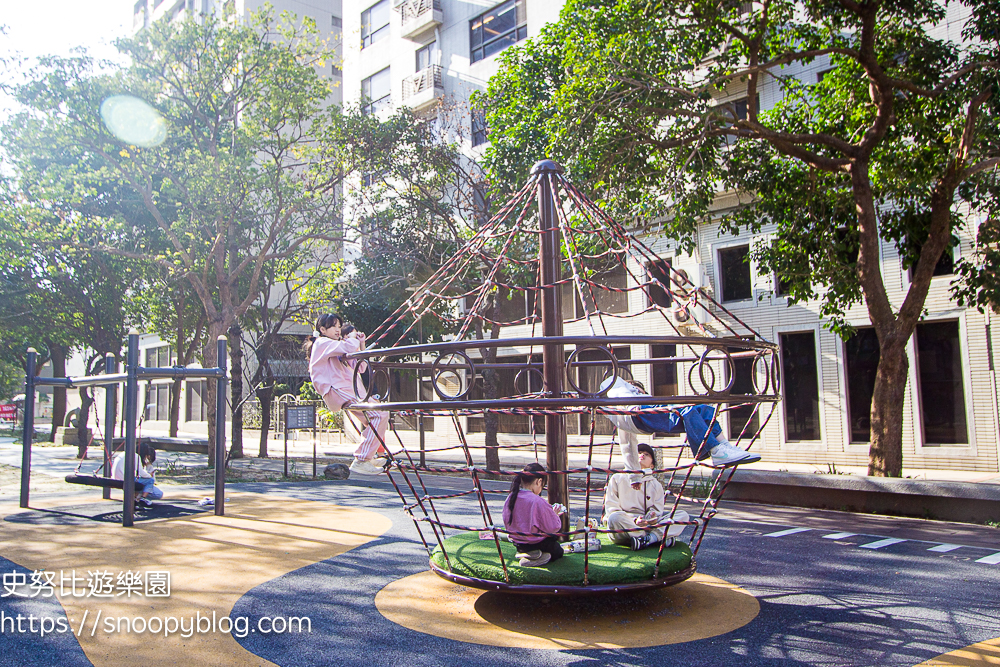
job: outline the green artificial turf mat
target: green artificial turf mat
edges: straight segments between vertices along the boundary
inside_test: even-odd
[[[591,585],[628,584],[652,580],[659,548],[651,547],[637,552],[611,542],[607,535],[601,534],[601,550],[589,554],[588,578]],[[490,581],[505,582],[503,569],[499,561],[495,541],[491,539],[480,539],[478,532],[465,532],[448,537],[444,542],[453,574]],[[501,540],[500,544],[507,566],[511,585],[531,584],[544,585],[583,585],[584,554],[566,554],[560,559],[541,567],[522,568],[514,557],[516,549],[509,541]],[[677,541],[673,547],[664,550],[659,572],[661,578],[685,569],[692,563],[692,554],[689,545]],[[431,562],[444,571],[449,571],[448,564],[439,545],[431,554]]]

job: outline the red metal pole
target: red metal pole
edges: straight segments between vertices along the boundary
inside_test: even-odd
[[[550,160],[544,160],[535,164],[530,173],[538,176],[539,213],[541,236],[539,255],[541,270],[541,309],[543,336],[547,338],[563,335],[562,307],[560,286],[556,283],[561,279],[561,245],[552,180],[558,174],[563,173],[563,167]],[[568,466],[565,415],[545,415],[546,461],[548,470],[566,470]],[[550,398],[562,397],[565,360],[563,344],[544,344],[543,349],[543,366],[544,388]],[[568,507],[568,481],[565,474],[549,477],[548,490],[549,503],[559,503]],[[563,532],[569,532],[569,510],[563,517]]]

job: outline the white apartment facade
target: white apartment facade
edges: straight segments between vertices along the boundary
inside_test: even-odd
[[[717,223],[702,225],[694,255],[681,255],[669,241],[654,236],[643,239],[667,262],[687,268],[715,298],[766,339],[779,344],[784,368],[783,398],[755,446],[766,460],[778,463],[863,466],[867,464],[869,407],[877,355],[877,343],[864,305],[853,307],[847,316],[859,333],[846,343],[823,326],[819,301],[790,305],[775,277],[761,273],[755,263],[744,261],[755,243],[767,243],[768,229],[757,235],[720,236]],[[510,45],[535,36],[546,23],[556,20],[563,3],[532,0],[466,3],[449,0],[391,0],[351,2],[344,2],[344,103],[362,103],[367,111],[379,114],[403,105],[430,116],[441,105],[467,102],[472,91],[484,89],[497,68],[497,53]],[[904,464],[908,469],[941,469],[992,472],[998,471],[997,433],[1000,428],[993,350],[999,342],[989,315],[959,306],[949,293],[955,260],[974,253],[976,219],[957,231],[962,243],[939,264],[926,304],[926,315],[908,346],[910,369],[903,412]],[[654,393],[690,393],[685,371],[662,364],[635,366],[632,373]],[[900,305],[910,281],[892,244],[882,244],[882,269],[891,302]],[[611,333],[629,335],[671,332],[656,312],[609,322]],[[524,441],[529,430],[527,418],[503,416],[501,441]],[[957,40],[966,18],[955,5],[949,5],[947,18],[937,30]],[[786,68],[783,73],[814,83],[828,65],[819,58],[810,65]],[[466,148],[475,157],[487,141],[485,129],[470,115]],[[632,345],[636,349],[616,351],[633,359],[669,356],[669,350]],[[437,440],[455,441],[456,435],[444,419],[424,424]],[[643,292],[632,291],[616,307],[638,313],[647,307]],[[426,383],[419,392],[415,381],[395,381],[402,398],[431,395]],[[729,413],[721,421],[731,438],[746,424],[746,415]],[[721,93],[719,102],[739,106],[746,96],[738,83]],[[765,109],[775,104],[778,86],[764,84],[760,91],[760,105]],[[736,368],[735,391],[750,390],[749,368]],[[584,439],[588,425],[571,417],[570,438]],[[474,444],[481,441],[481,421],[463,420]],[[584,322],[567,322],[565,335],[587,335]],[[526,327],[509,327],[502,337],[531,335]],[[413,420],[396,419],[397,428],[414,429]],[[722,194],[718,203],[720,210],[735,203]],[[501,353],[516,357],[528,352],[509,348]],[[629,266],[639,276],[651,267]],[[623,270],[620,286],[628,284]],[[610,433],[608,423],[598,430]]]

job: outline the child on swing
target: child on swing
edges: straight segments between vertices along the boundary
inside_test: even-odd
[[[309,357],[309,370],[313,385],[331,411],[351,410],[351,406],[367,393],[359,375],[355,384],[355,368],[357,363],[347,359],[345,355],[364,349],[366,335],[350,326],[344,328],[342,319],[338,314],[326,313],[317,318],[314,337],[307,341],[304,347]],[[384,441],[389,414],[381,411],[365,411],[366,425],[350,466],[351,472],[363,475],[377,475],[384,471],[372,463],[378,451],[384,451]]]
[[[517,549],[516,556],[521,567],[540,567],[563,556],[563,549],[557,537],[553,535],[546,536],[541,533],[556,533],[562,530],[561,515],[565,513],[565,507],[559,505],[551,506],[541,497],[547,478],[547,472],[541,464],[532,462],[525,466],[513,479],[508,497],[503,508],[504,527],[511,533],[510,538]]]
[[[153,505],[152,500],[159,500],[163,498],[163,491],[155,485],[155,472],[154,465],[156,458],[155,448],[147,442],[140,442],[137,448],[135,466],[135,500],[137,504],[148,508]],[[113,479],[124,480],[125,462],[125,453],[122,451],[115,454],[112,463],[111,475]]]

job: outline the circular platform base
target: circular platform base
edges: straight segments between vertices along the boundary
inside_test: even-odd
[[[431,571],[441,577],[458,585],[488,591],[497,591],[513,595],[531,595],[574,596],[614,594],[659,588],[675,585],[689,579],[695,572],[695,565],[693,561],[688,568],[661,578],[656,578],[633,583],[594,585],[559,585],[521,584],[515,585],[489,580],[466,577],[440,569],[432,560]]]
[[[429,571],[392,582],[376,595],[375,604],[380,613],[390,621],[414,631],[462,642],[501,647],[559,650],[613,648],[639,648],[695,641],[731,632],[751,622],[761,610],[758,601],[744,590],[717,578],[698,573],[679,585],[652,590],[622,593],[613,597],[525,597],[464,587],[445,580]]]
[[[600,593],[639,588],[655,588],[676,584],[690,577],[694,572],[692,552],[687,544],[679,542],[664,551],[657,570],[658,549],[652,547],[637,552],[612,543],[606,534],[601,535],[602,549],[589,553],[586,581],[584,577],[584,554],[569,554],[542,567],[520,567],[515,556],[516,548],[510,541],[500,540],[500,549],[503,555],[502,563],[495,539],[481,539],[478,532],[466,532],[447,537],[442,546],[435,547],[430,559],[430,567],[441,576],[461,585],[491,590],[540,594]]]

